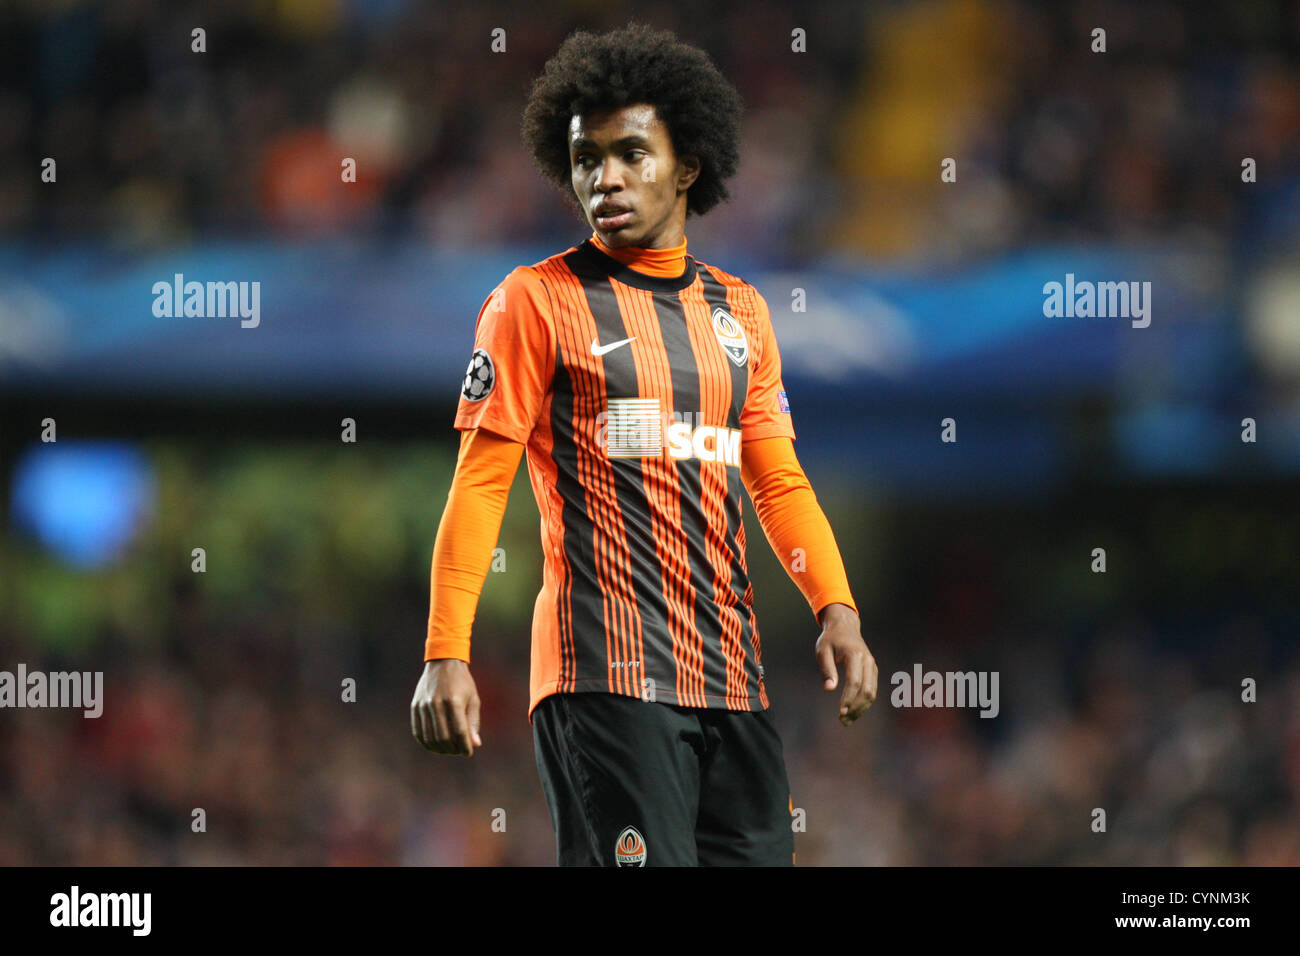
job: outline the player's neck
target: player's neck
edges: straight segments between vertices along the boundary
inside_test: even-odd
[[[644,274],[670,278],[681,276],[686,267],[685,260],[687,253],[687,240],[684,235],[681,243],[674,247],[663,249],[651,249],[643,247],[631,246],[612,248],[601,241],[597,234],[593,231],[591,238],[593,244],[599,251]]]

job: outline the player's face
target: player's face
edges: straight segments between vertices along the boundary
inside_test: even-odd
[[[649,248],[669,248],[683,242],[687,190],[699,174],[699,162],[693,157],[677,157],[668,131],[652,105],[638,104],[613,110],[573,115],[568,132],[573,187],[597,236],[610,247],[637,246]]]

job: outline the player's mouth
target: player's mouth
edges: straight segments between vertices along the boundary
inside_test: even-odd
[[[613,204],[602,204],[595,210],[595,219],[598,227],[607,231],[621,228],[629,223],[634,213],[629,207]]]

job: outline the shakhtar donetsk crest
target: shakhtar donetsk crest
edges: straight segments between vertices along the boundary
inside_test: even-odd
[[[715,334],[724,351],[734,364],[743,368],[747,363],[748,354],[747,341],[742,326],[724,309],[716,306],[712,315],[712,323]]]
[[[616,842],[615,859],[617,867],[645,867],[647,855],[645,842],[642,836],[634,826],[628,826],[620,834]]]

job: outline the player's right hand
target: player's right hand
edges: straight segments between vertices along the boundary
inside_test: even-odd
[[[472,756],[475,747],[482,745],[480,734],[480,700],[467,663],[456,659],[439,659],[427,661],[411,704],[411,724],[413,736],[425,747],[435,753]]]

